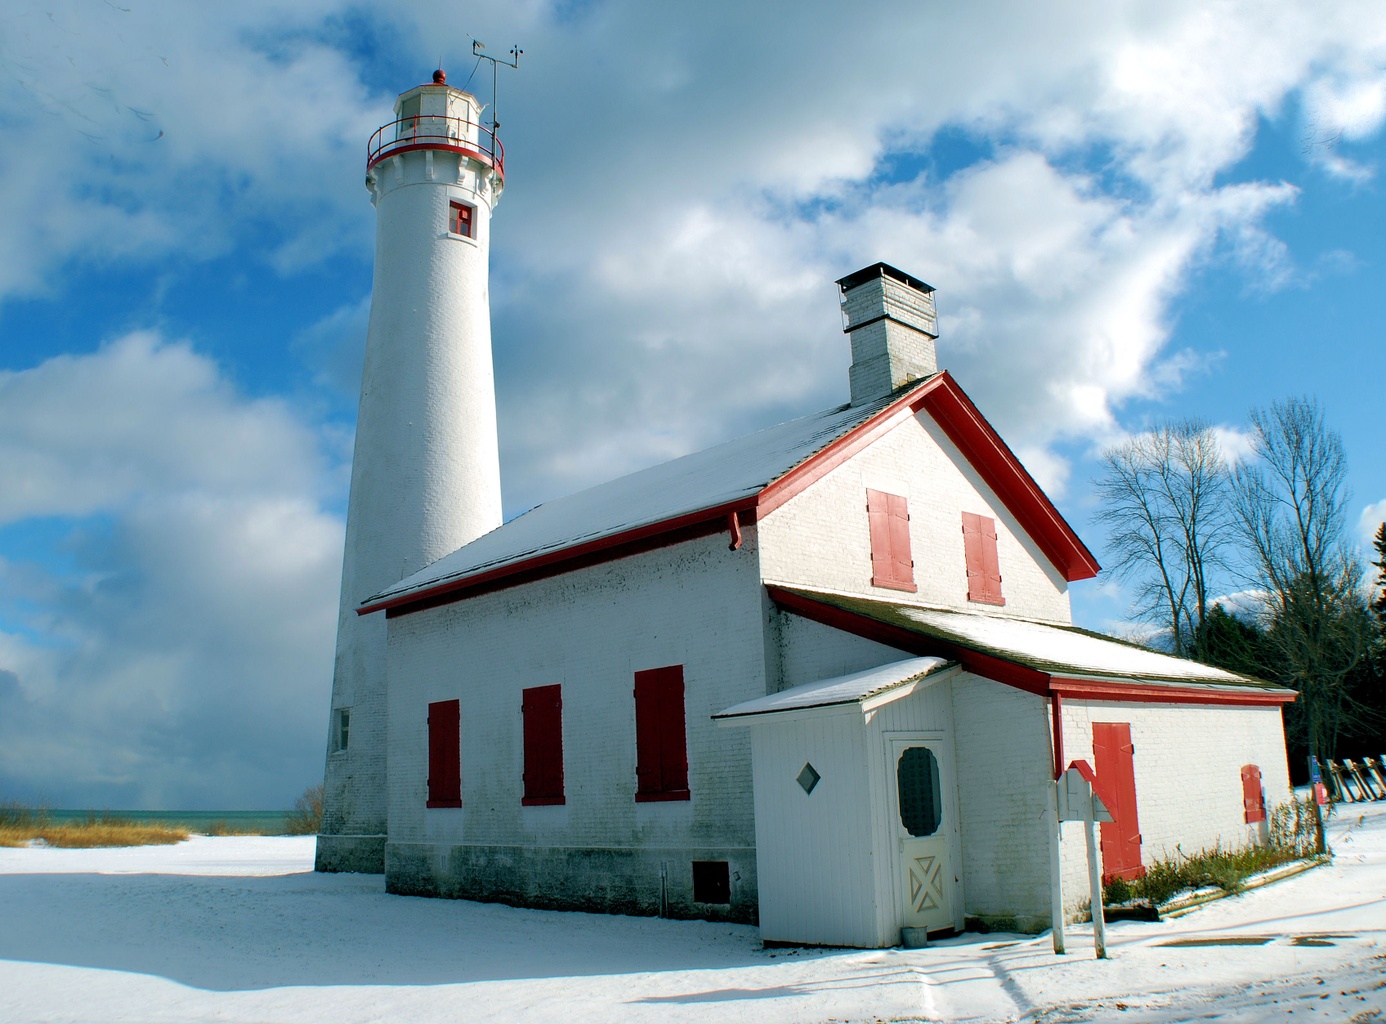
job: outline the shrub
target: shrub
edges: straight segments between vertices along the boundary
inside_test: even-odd
[[[1132,888],[1126,880],[1120,877],[1114,877],[1103,885],[1103,905],[1109,905],[1125,903],[1132,899],[1134,895]]]
[[[1113,882],[1104,889],[1104,903],[1120,903],[1133,896],[1157,906],[1165,904],[1181,893],[1211,887],[1230,893],[1241,891],[1248,877],[1278,866],[1315,857],[1317,837],[1313,806],[1309,799],[1292,801],[1274,808],[1269,821],[1269,841],[1266,845],[1226,851],[1219,846],[1187,856],[1177,849],[1173,858],[1150,865],[1145,875],[1127,887],[1130,894],[1123,899],[1118,896]]]
[[[286,832],[291,835],[310,835],[318,833],[322,825],[324,788],[321,783],[308,788],[297,799],[294,807],[286,817]]]

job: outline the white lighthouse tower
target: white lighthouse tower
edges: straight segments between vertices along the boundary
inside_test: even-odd
[[[315,863],[320,871],[383,871],[387,819],[386,616],[357,616],[360,601],[502,524],[488,291],[488,264],[491,212],[503,189],[503,151],[493,132],[480,124],[481,106],[473,95],[448,85],[441,69],[430,83],[406,91],[396,100],[394,121],[378,130],[368,144],[366,183],[378,215],[373,291],[351,480],[325,779],[323,823]]]

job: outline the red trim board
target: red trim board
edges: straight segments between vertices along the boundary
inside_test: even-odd
[[[1149,703],[1231,705],[1238,706],[1277,706],[1294,702],[1298,695],[1294,692],[1278,690],[1266,691],[1250,687],[1241,688],[1232,686],[1221,689],[1207,689],[1197,686],[1182,686],[1175,684],[1150,684],[1081,680],[1053,676],[1051,683],[1052,692],[1068,699],[1079,699]]]

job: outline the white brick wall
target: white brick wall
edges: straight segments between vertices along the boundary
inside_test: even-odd
[[[754,530],[747,530],[742,549],[733,553],[720,534],[390,620],[390,842],[545,847],[725,848],[754,846],[754,828],[748,736],[715,728],[711,714],[766,691],[762,611]],[[691,801],[635,803],[634,671],[674,664],[684,665]],[[522,688],[562,683],[566,805],[522,808]],[[427,703],[452,698],[461,700],[462,809],[425,809]]]
[[[919,413],[766,517],[760,524],[763,569],[766,580],[881,598],[995,614],[1015,615],[1063,623],[1071,622],[1067,583],[927,414]],[[866,496],[867,487],[906,496],[909,504],[912,553],[917,594],[873,587]],[[965,511],[991,516],[996,522],[1004,608],[968,602],[961,513]]]
[[[1261,770],[1268,812],[1291,798],[1280,708],[1108,703],[1065,700],[1062,711],[1066,762],[1082,758],[1096,767],[1092,751],[1092,722],[1128,722],[1131,732],[1143,864],[1213,848],[1240,848],[1257,840],[1258,830],[1245,824],[1240,771],[1243,765],[1256,764]],[[1064,825],[1065,906],[1071,911],[1087,896],[1086,863],[1081,825]]]
[[[969,916],[1017,916],[1026,927],[1042,927],[1050,905],[1047,815],[1048,788],[1052,779],[1052,757],[1044,699],[986,678],[964,674],[953,683],[955,744],[962,812],[965,898]]]

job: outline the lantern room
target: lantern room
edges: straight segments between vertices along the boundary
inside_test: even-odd
[[[372,135],[368,148],[368,171],[386,157],[417,150],[444,150],[470,157],[493,169],[498,177],[503,177],[503,150],[492,129],[481,123],[482,106],[473,94],[447,85],[445,72],[441,69],[433,73],[433,81],[402,93],[395,103],[395,120],[379,129]]]

